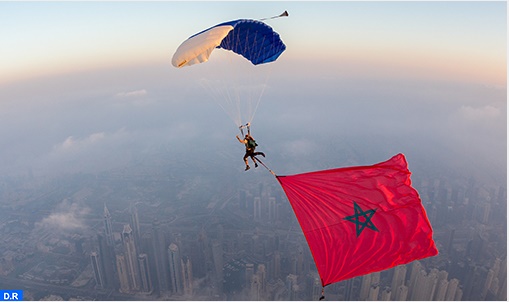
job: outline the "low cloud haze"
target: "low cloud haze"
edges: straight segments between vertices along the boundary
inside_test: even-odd
[[[75,202],[71,202],[68,200],[64,200],[55,207],[54,211],[40,221],[35,223],[36,228],[39,231],[49,230],[53,233],[63,233],[78,232],[88,228],[84,222],[84,216],[90,212],[89,208],[82,206]]]
[[[327,167],[380,162],[399,152],[407,154],[411,165],[433,168],[448,166],[459,173],[482,173],[484,177],[495,179],[505,177],[506,155],[506,90],[500,88],[471,84],[398,77],[350,77],[343,71],[334,72],[334,65],[321,76],[320,69],[303,66],[294,66],[294,75],[280,74],[275,66],[264,88],[264,93],[253,123],[253,132],[272,167],[282,175]],[[243,156],[242,146],[235,141],[236,127],[207,89],[203,88],[193,71],[182,72],[164,64],[119,70],[107,70],[45,79],[4,87],[0,125],[1,163],[6,175],[24,175],[30,171],[36,175],[55,175],[72,172],[96,172],[120,166],[170,148],[203,150],[203,157],[213,159],[208,150],[221,150],[234,158]],[[194,159],[182,158],[186,162]]]

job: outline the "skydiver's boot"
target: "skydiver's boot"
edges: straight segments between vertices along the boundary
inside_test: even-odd
[[[246,165],[245,171],[249,170],[250,168],[250,166],[248,165]]]
[[[263,152],[259,152],[261,156],[262,155],[264,158],[265,156],[265,154]]]
[[[257,169],[258,165],[255,161],[255,169],[256,167]]]

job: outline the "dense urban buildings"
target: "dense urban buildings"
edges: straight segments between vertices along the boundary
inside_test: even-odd
[[[327,300],[507,300],[506,217],[506,186],[481,183],[471,178],[453,178],[419,175],[412,176],[414,187],[418,190],[434,230],[434,236],[439,252],[438,256],[326,286],[323,293],[319,277],[307,244],[284,193],[271,175],[260,169],[254,171],[249,182],[231,174],[215,169],[199,173],[187,164],[176,163],[171,166],[138,166],[96,174],[83,174],[47,182],[38,181],[29,177],[3,184],[1,194],[3,201],[0,228],[3,235],[0,250],[0,283],[4,289],[24,289],[25,299],[138,300],[318,300],[323,294]]]

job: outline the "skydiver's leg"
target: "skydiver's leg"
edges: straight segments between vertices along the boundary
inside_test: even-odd
[[[251,156],[251,158],[255,165],[255,168],[259,166],[258,165],[254,156],[255,156],[254,152]]]
[[[243,158],[244,161],[246,166],[245,171],[246,171],[250,168],[248,163],[248,159],[249,153],[248,155],[247,151]]]
[[[254,154],[255,156],[260,155],[264,157],[265,157],[265,154],[262,152],[255,152]]]

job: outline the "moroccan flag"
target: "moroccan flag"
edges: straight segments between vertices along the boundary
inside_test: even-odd
[[[308,243],[321,278],[322,286],[359,276],[387,269],[438,254],[432,235],[432,229],[417,191],[411,186],[410,173],[404,154],[399,154],[387,161],[370,166],[347,167],[288,176],[276,176],[284,190],[295,213]]]

